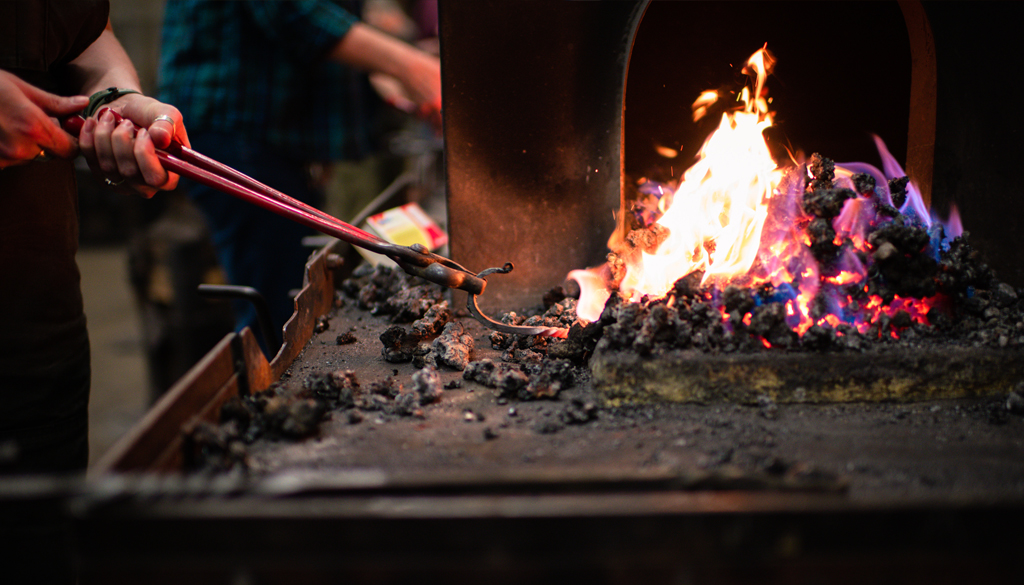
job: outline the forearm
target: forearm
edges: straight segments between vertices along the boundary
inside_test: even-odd
[[[381,73],[397,79],[407,91],[409,99],[418,106],[421,115],[429,117],[441,111],[440,63],[438,58],[362,23],[355,23],[334,47],[329,57],[347,65],[375,73]]]
[[[141,90],[135,67],[114,34],[109,22],[107,27],[96,41],[71,63],[71,83],[81,95],[89,95],[110,87],[114,87]]]
[[[401,78],[406,74],[402,66],[408,59],[409,54],[418,50],[364,23],[355,23],[334,47],[329,54],[329,58],[347,65],[369,72],[378,72]]]

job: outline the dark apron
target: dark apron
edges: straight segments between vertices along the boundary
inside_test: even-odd
[[[73,161],[55,160],[25,164],[0,170],[0,473],[83,471],[88,461],[87,414],[90,375],[88,338],[80,288],[80,276],[75,260],[78,244],[78,202]],[[106,2],[33,0],[0,3],[0,67],[38,86],[57,93],[65,93],[66,66],[99,36],[108,19]]]

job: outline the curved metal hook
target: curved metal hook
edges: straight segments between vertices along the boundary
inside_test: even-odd
[[[481,312],[474,294],[468,294],[467,309],[482,325],[496,331],[509,334],[522,335],[536,335],[563,338],[567,337],[568,329],[544,326],[518,326],[505,324],[490,318]],[[496,273],[505,274],[512,271],[514,267],[510,261],[501,267],[487,269],[477,274],[478,279]]]

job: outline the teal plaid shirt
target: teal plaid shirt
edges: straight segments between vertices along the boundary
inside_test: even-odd
[[[327,60],[325,56],[359,19],[343,7],[354,3],[308,0],[304,1],[256,2],[192,0],[168,0],[163,29],[160,78],[160,99],[181,109],[188,131],[233,133],[273,148],[294,159],[305,161],[355,159],[370,153],[374,128],[373,117],[379,103],[364,74]]]

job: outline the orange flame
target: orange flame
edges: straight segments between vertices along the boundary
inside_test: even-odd
[[[744,69],[754,83],[737,95],[738,107],[723,114],[717,129],[705,141],[693,166],[686,170],[675,193],[649,191],[641,211],[655,217],[654,206],[661,214],[654,229],[614,235],[608,245],[615,251],[604,266],[571,272],[568,278],[577,280],[582,290],[576,313],[584,320],[596,321],[610,295],[610,283],[628,301],[664,296],[678,279],[691,273],[703,272],[702,285],[712,279],[719,290],[731,281],[747,287],[769,283],[773,302],[784,303],[787,324],[801,337],[816,324],[842,335],[852,327],[863,334],[898,336],[909,323],[928,324],[928,312],[935,307],[944,310],[948,300],[939,295],[921,300],[896,297],[886,304],[881,296],[866,296],[871,247],[866,239],[867,230],[876,220],[874,199],[861,195],[845,201],[842,213],[830,223],[836,234],[832,243],[843,250],[835,263],[819,267],[810,234],[805,229],[813,219],[801,206],[803,194],[808,191],[809,166],[799,161],[788,176],[772,159],[763,132],[773,124],[764,83],[775,61],[764,47],[751,56]],[[704,91],[692,105],[694,121],[703,119],[724,97],[716,91]],[[751,312],[734,324],[722,305],[718,307],[726,328],[751,326]],[[852,188],[853,170],[836,165],[836,183]],[[678,152],[660,146],[662,156],[673,158]],[[894,160],[886,176],[902,173]],[[884,161],[888,154],[879,138],[875,137]],[[915,209],[918,217],[926,217],[928,212]],[[766,226],[771,202],[773,218]],[[765,348],[773,345],[762,338]],[[886,318],[899,318],[891,324]]]
[[[696,270],[705,271],[704,281],[715,278],[726,280],[747,272],[756,258],[769,201],[783,174],[772,158],[762,132],[773,123],[764,94],[764,81],[775,61],[764,47],[751,56],[744,70],[754,79],[754,90],[745,87],[737,99],[743,104],[741,109],[724,113],[717,130],[710,135],[698,154],[698,161],[686,171],[669,207],[657,222],[669,231],[668,237],[654,253],[642,252],[640,263],[629,267],[618,289],[628,298],[635,299],[645,294],[660,296],[665,294],[676,280]],[[695,119],[702,117],[720,96],[713,92],[704,92],[693,105]],[[579,311],[582,317],[593,320],[597,316]]]

